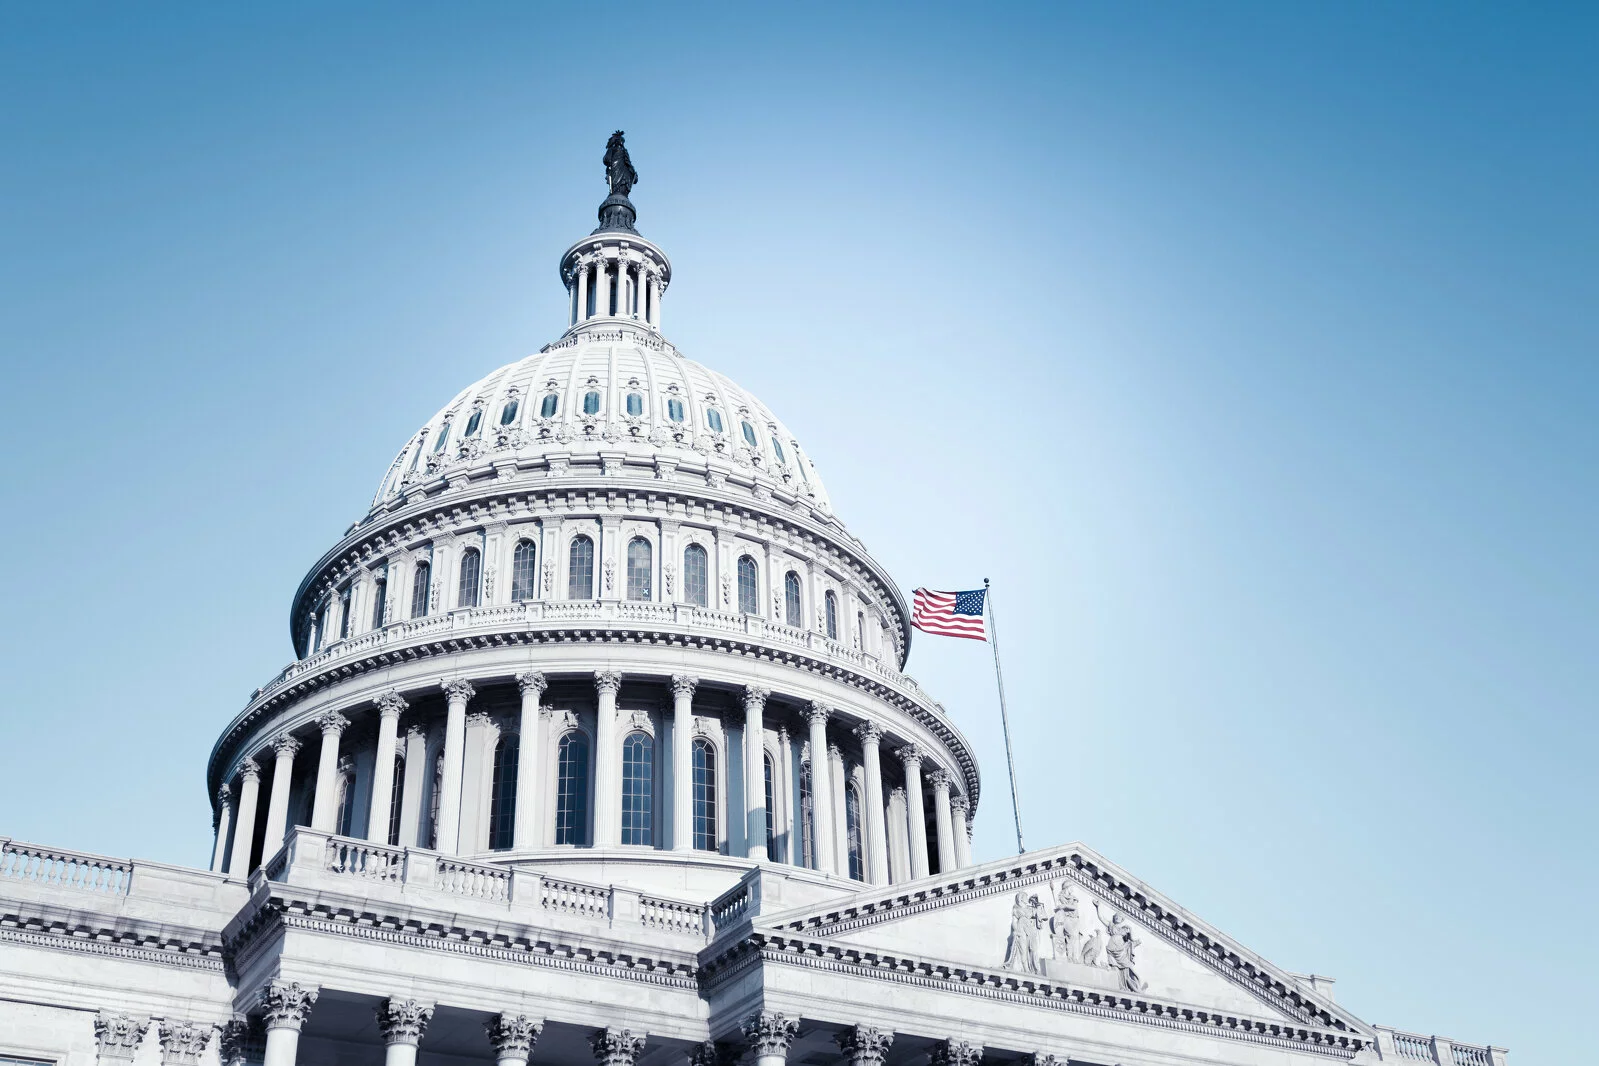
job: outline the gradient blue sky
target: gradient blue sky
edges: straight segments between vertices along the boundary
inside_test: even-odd
[[[1285,967],[1338,977],[1339,999],[1368,1020],[1510,1046],[1520,1064],[1591,1059],[1595,876],[1599,399],[1599,14],[1592,5],[706,6],[613,3],[595,7],[328,5],[0,7],[1,558],[9,560],[1,632],[0,834],[81,849],[202,864],[210,846],[202,765],[217,732],[288,658],[288,599],[304,570],[361,512],[395,450],[456,389],[556,337],[565,321],[556,256],[594,223],[605,135],[623,127],[639,170],[640,228],[675,260],[663,325],[677,345],[765,397],[810,448],[842,515],[906,588],[997,585],[1029,844],[1082,840]],[[988,647],[918,636],[909,664],[979,746],[986,777],[975,848],[992,859],[1012,844]]]

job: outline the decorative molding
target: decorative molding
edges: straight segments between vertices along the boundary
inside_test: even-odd
[[[401,1044],[417,1046],[434,1013],[434,1006],[419,1003],[415,1000],[390,998],[383,1001],[376,1009],[376,1017],[385,1045]]]
[[[132,1061],[151,1023],[150,1018],[136,1018],[128,1014],[103,1011],[96,1016],[94,1023],[98,1054],[100,1060]]]

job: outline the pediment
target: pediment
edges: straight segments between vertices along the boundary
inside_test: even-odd
[[[1201,1009],[1210,1015],[1231,1013],[1256,1020],[1366,1032],[1367,1026],[1326,999],[1311,994],[1290,972],[1270,965],[1081,846],[1067,845],[912,883],[869,890],[830,905],[763,917],[757,924],[869,951],[953,965],[962,969],[1006,974],[1125,997]]]

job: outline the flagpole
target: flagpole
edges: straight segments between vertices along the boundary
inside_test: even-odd
[[[995,664],[1003,731],[1005,743],[1018,848],[1018,854],[1025,854],[1017,793],[1016,777],[1011,739],[1010,735],[998,646],[997,627],[997,617],[994,611],[989,579],[985,578],[985,605],[990,617],[990,636]]]

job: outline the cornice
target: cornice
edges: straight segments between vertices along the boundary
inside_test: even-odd
[[[220,939],[208,942],[194,937],[169,934],[163,936],[127,928],[97,927],[80,920],[24,914],[13,904],[0,914],[0,940],[44,948],[120,957],[164,965],[221,972],[224,967],[223,947]]]

